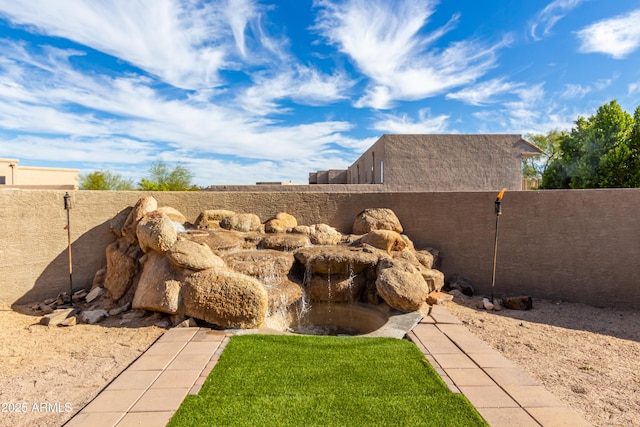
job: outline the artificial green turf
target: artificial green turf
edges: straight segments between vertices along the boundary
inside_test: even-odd
[[[233,336],[198,395],[188,395],[169,423],[169,427],[188,426],[460,426],[483,426],[487,425],[465,397],[451,392],[414,344],[403,340],[381,338],[309,336],[247,335]]]

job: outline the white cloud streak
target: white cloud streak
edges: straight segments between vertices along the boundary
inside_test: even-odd
[[[418,111],[418,120],[415,121],[406,114],[399,115],[387,114],[381,115],[381,119],[374,123],[372,128],[383,133],[408,134],[423,134],[444,133],[448,130],[447,125],[449,115],[440,115],[432,118],[430,109],[422,109]]]
[[[581,43],[579,50],[584,53],[602,53],[610,56],[616,59],[623,59],[635,51],[640,47],[640,8],[626,14],[599,21],[581,29],[576,33]]]
[[[530,24],[530,34],[535,40],[539,40],[543,37],[548,37],[551,33],[554,26],[569,13],[586,0],[554,0],[536,14],[536,16]],[[542,36],[538,35],[539,28],[542,28]]]
[[[452,29],[460,18],[456,14],[448,24],[430,34],[421,33],[434,11],[436,1],[406,0],[394,3],[381,0],[352,0],[339,4],[326,0],[321,0],[315,4],[321,8],[315,27],[334,45],[342,52],[350,57],[356,65],[371,81],[364,95],[355,103],[355,107],[371,107],[377,109],[388,109],[398,100],[417,100],[437,95],[448,89],[470,83],[484,74],[495,65],[495,52],[500,46],[485,46],[472,40],[455,41],[442,50],[429,49],[430,45]]]
[[[496,102],[495,97],[506,93],[510,93],[524,85],[520,83],[505,82],[503,78],[497,78],[477,84],[477,85],[463,89],[454,93],[450,93],[446,95],[446,99],[455,99],[470,105],[481,106]]]

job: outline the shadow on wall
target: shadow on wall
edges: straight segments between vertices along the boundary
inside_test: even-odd
[[[73,289],[90,288],[95,274],[98,270],[106,266],[106,257],[105,252],[108,245],[115,241],[115,237],[110,230],[110,221],[106,221],[84,233],[72,242],[73,276]],[[36,280],[33,287],[13,304],[12,309],[16,306],[40,301],[57,296],[60,292],[69,292],[69,265],[68,252],[66,248],[51,261]]]

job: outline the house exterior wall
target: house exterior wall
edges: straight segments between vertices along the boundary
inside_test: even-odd
[[[12,186],[17,188],[34,189],[40,188],[45,189],[67,189],[71,190],[78,189],[79,176],[79,171],[75,169],[39,167],[20,166],[18,159],[0,159],[0,177],[4,176],[5,185]]]
[[[152,194],[162,206],[171,206],[180,210],[192,223],[201,211],[208,209],[227,209],[255,213],[264,221],[279,211],[289,212],[303,225],[326,223],[348,233],[357,214],[365,208],[386,207],[393,209],[416,248],[434,247],[442,252],[442,270],[448,275],[458,272],[471,281],[479,294],[490,294],[495,223],[494,204],[497,192],[363,192],[338,190],[357,186],[335,185],[335,191],[293,191],[285,185],[281,191],[156,192],[72,191],[71,229],[73,256],[73,278],[75,287],[89,287],[96,271],[105,265],[105,248],[115,239],[109,230],[109,220],[125,207],[133,205],[143,195]],[[640,216],[632,214],[640,211],[640,189],[608,189],[600,190],[508,191],[504,198],[500,227],[496,281],[496,296],[507,294],[527,294],[537,298],[560,299],[600,306],[613,306],[640,309],[640,292],[637,269],[640,254]],[[57,295],[69,287],[66,220],[63,198],[65,191],[16,190],[0,192],[0,304],[26,303]]]
[[[487,191],[506,187],[512,190],[522,190],[522,180],[521,165],[523,155],[538,154],[537,149],[523,141],[520,135],[497,134],[491,135],[437,135],[419,134],[417,135],[384,135],[348,168],[347,182],[351,184],[383,184],[387,191]]]

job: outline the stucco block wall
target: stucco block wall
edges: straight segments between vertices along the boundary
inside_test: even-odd
[[[521,293],[542,298],[561,299],[601,306],[614,306],[640,309],[640,283],[638,271],[640,250],[640,189],[576,190],[506,192],[503,203],[504,214],[500,219],[496,295]],[[367,192],[273,191],[252,192],[215,192],[153,193],[161,205],[174,206],[193,222],[201,210],[221,208],[258,214],[263,221],[279,211],[286,211],[297,217],[300,224],[327,223],[344,232],[350,232],[354,216],[365,208],[388,207],[394,210],[417,247],[434,247],[442,252],[444,274],[461,273],[475,284],[478,292],[489,295],[490,291],[495,222],[494,205],[496,192]],[[63,191],[2,190],[0,196],[0,304],[33,302],[67,290],[69,286],[67,251],[66,212],[63,208]],[[74,287],[90,286],[94,273],[105,264],[105,247],[115,239],[109,231],[109,220],[121,210],[134,204],[145,192],[74,191],[71,215]]]

